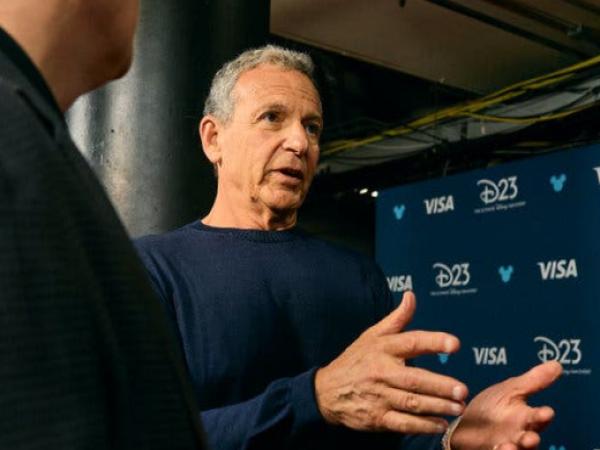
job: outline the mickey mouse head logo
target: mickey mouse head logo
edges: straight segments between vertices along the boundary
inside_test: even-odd
[[[555,192],[561,192],[567,179],[566,175],[564,173],[557,176],[556,175],[552,175],[549,180],[552,187]]]
[[[398,205],[394,206],[393,210],[396,220],[400,220],[402,219],[405,212],[406,208],[404,204],[400,205]]]
[[[511,265],[504,267],[505,266],[500,266],[498,271],[500,275],[501,279],[504,283],[508,283],[510,280],[514,271],[514,269],[512,265]]]

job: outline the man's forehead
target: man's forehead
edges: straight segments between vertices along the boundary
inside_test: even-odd
[[[248,70],[242,73],[239,77],[234,88],[235,97],[253,101],[261,101],[269,102],[270,97],[274,101],[277,98],[284,99],[289,97],[302,98],[314,104],[321,111],[321,102],[319,94],[316,88],[310,78],[300,71],[285,68],[270,64],[264,64]]]

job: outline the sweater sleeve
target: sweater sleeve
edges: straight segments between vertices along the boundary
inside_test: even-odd
[[[383,272],[379,266],[370,260],[365,259],[364,262],[367,266],[364,268],[365,274],[366,286],[368,290],[367,296],[372,300],[374,307],[374,324],[390,313],[394,308],[396,306],[391,292],[388,286],[387,280]]]
[[[159,299],[168,320],[167,321],[171,334],[181,347],[182,340],[177,323],[176,315],[174,306],[171,300],[171,296],[167,287],[156,273],[155,269],[155,263],[151,254],[142,243],[152,236],[132,241],[134,246],[142,262],[151,286]]]
[[[207,431],[210,447],[217,450],[243,450],[270,448],[285,448],[290,444],[302,439],[303,435],[311,430],[313,425],[323,424],[323,420],[317,408],[314,396],[314,377],[316,367],[295,377],[279,379],[271,383],[263,393],[245,402],[209,410],[201,412],[202,420]]]
[[[442,434],[427,435],[423,434],[424,435],[407,435],[403,436],[402,443],[400,449],[403,450],[442,450]]]

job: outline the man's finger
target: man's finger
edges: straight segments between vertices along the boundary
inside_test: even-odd
[[[404,293],[403,298],[399,306],[389,314],[376,324],[369,328],[368,333],[372,333],[379,336],[396,333],[398,333],[412,320],[416,307],[416,300],[414,294],[409,291]]]
[[[382,425],[385,430],[407,434],[435,434],[442,433],[447,429],[448,425],[447,421],[437,417],[417,416],[395,411],[387,411],[382,418]]]
[[[451,377],[434,373],[424,369],[411,367],[403,367],[402,372],[395,372],[384,378],[385,382],[393,388],[424,395],[434,396],[440,398],[453,400],[457,402],[461,402],[465,400],[468,394],[468,388],[461,382]]]
[[[538,433],[531,431],[524,431],[521,435],[517,441],[518,448],[523,449],[534,449],[538,447],[541,441],[541,439]]]
[[[381,390],[381,395],[387,400],[389,407],[397,411],[411,414],[424,415],[430,415],[457,416],[463,413],[465,403],[452,401],[433,396],[424,395],[391,388]]]
[[[517,446],[515,444],[511,443],[505,443],[503,444],[494,446],[492,450],[518,450]]]
[[[453,353],[459,350],[460,346],[460,342],[458,338],[448,333],[416,330],[418,331],[410,331],[384,337],[384,352],[394,355],[403,359],[409,359],[426,354],[445,353]]]
[[[530,425],[531,430],[539,432],[543,431],[548,425],[554,417],[555,414],[553,408],[546,406],[534,408],[531,414]]]
[[[507,383],[512,384],[515,390],[525,397],[540,391],[551,385],[562,373],[562,366],[557,361],[550,361],[534,367],[527,372],[514,378],[507,380]]]

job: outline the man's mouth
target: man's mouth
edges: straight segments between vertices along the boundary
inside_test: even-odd
[[[276,171],[286,176],[300,180],[300,181],[304,179],[304,175],[302,171],[297,169],[289,168],[284,168],[276,170]]]

